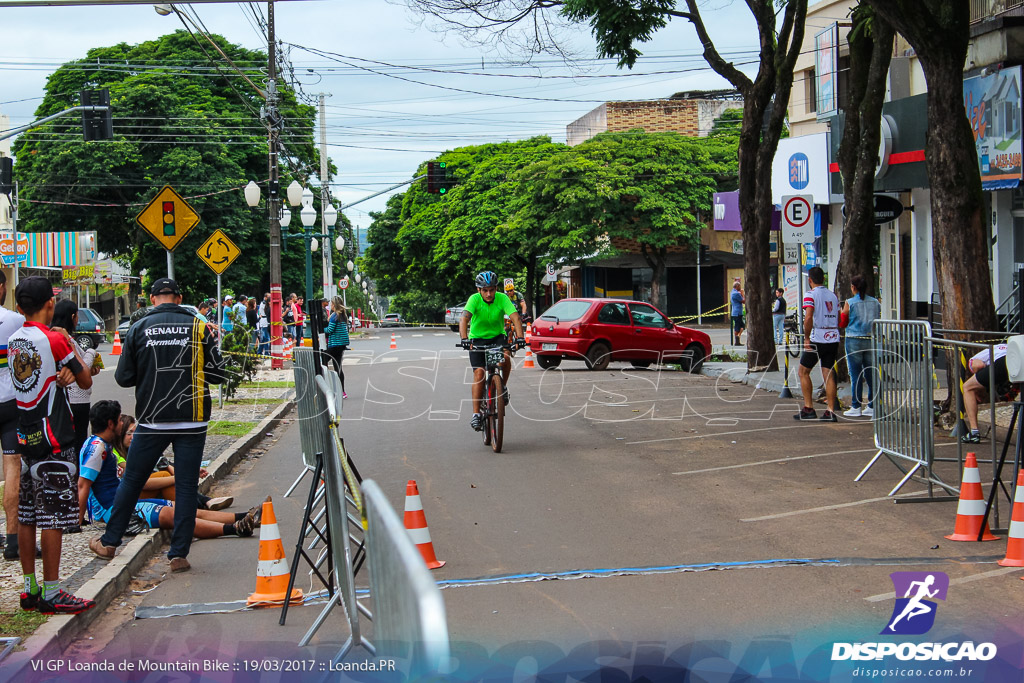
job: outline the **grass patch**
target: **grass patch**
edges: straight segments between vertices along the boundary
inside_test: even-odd
[[[208,429],[208,435],[224,435],[241,437],[249,433],[253,427],[253,423],[249,422],[233,421],[210,421]]]
[[[236,398],[223,401],[225,405],[264,405],[279,404],[284,402],[284,399],[276,398]]]
[[[265,382],[244,382],[239,384],[239,388],[255,389],[258,388],[291,388],[295,386],[294,381],[267,381]]]
[[[23,640],[34,633],[37,628],[47,621],[47,616],[34,611],[29,612],[19,610],[15,612],[0,612],[0,636],[7,637],[19,637]]]

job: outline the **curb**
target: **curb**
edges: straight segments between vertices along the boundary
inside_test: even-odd
[[[11,681],[29,667],[31,661],[58,657],[71,642],[84,632],[127,586],[134,576],[170,539],[170,530],[155,530],[135,537],[127,545],[76,592],[79,597],[95,600],[97,607],[78,615],[53,615],[24,642],[25,650],[13,653],[4,660],[0,681]],[[223,478],[265,435],[267,430],[277,425],[295,405],[293,397],[286,397],[285,401],[253,428],[249,434],[238,439],[215,459],[208,468],[209,476],[200,482],[199,489],[202,494],[208,491],[216,480]]]
[[[744,365],[736,363],[724,363],[718,364],[705,362],[701,370],[701,374],[713,378],[723,377],[731,382],[752,386],[756,389],[779,394],[785,385],[781,378],[767,377],[749,373],[748,369]],[[839,401],[848,405],[851,395],[851,390],[848,382],[839,384],[837,394]],[[801,393],[799,380],[791,377],[789,384],[789,388],[795,399],[799,398]],[[795,369],[791,363],[791,375],[794,374]],[[821,386],[816,384],[815,391]]]

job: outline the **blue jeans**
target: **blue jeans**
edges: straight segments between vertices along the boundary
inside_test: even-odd
[[[874,360],[874,352],[871,339],[847,338],[845,342],[845,346],[847,357],[847,362],[852,384],[852,407],[860,409],[863,385],[866,381],[868,389],[868,406],[873,407],[874,379],[875,375]]]
[[[259,341],[258,354],[263,355],[269,355],[270,347],[270,336],[269,327],[259,329]]]
[[[173,445],[175,473],[174,527],[167,558],[187,557],[193,537],[196,518],[199,473],[206,440],[206,427],[180,430],[157,430],[140,425],[136,430],[126,458],[124,475],[118,487],[106,530],[101,539],[102,545],[115,547],[119,546],[143,487],[153,470],[157,461],[168,445]]]
[[[773,314],[773,322],[775,341],[778,346],[784,343],[784,330],[785,314]]]

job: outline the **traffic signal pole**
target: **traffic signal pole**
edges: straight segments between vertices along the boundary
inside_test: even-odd
[[[282,299],[281,239],[278,155],[278,142],[279,136],[277,108],[276,60],[274,22],[274,0],[268,0],[268,84],[266,96],[269,153],[268,157],[269,169],[268,208],[270,224],[270,287],[271,300],[270,323],[272,369],[283,369],[283,338]]]

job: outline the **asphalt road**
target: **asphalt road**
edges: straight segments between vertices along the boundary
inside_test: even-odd
[[[885,496],[901,475],[884,459],[859,483],[852,481],[874,453],[870,423],[862,420],[810,425],[791,420],[796,403],[726,380],[612,364],[606,372],[588,372],[581,363],[564,362],[558,371],[518,370],[513,374],[504,452],[495,455],[468,426],[468,363],[450,331],[401,329],[393,352],[388,329],[354,342],[345,367],[348,394],[341,431],[362,475],[378,482],[401,515],[407,480],[417,480],[437,556],[448,564],[432,573],[437,580],[508,576],[510,582],[443,589],[450,635],[459,662],[452,677],[491,667],[497,660],[528,661],[526,672],[565,660],[614,665],[698,658],[710,673],[700,680],[725,680],[741,659],[757,673],[759,643],[797,654],[764,663],[765,672],[807,669],[833,641],[875,641],[893,609],[891,571],[942,571],[952,582],[928,639],[1012,640],[1019,656],[1022,570],[997,567],[1006,543],[953,543],[942,538],[953,531],[955,504],[894,504]],[[277,609],[130,620],[133,606],[191,605],[199,613],[210,603],[243,600],[255,589],[257,539],[197,541],[190,556],[192,572],[164,577],[166,560],[156,560],[135,586],[148,592],[126,596],[71,652],[88,660],[204,659],[235,663],[253,657],[309,658],[332,654],[349,633],[338,609],[307,650],[294,646],[321,607],[292,607],[286,627],[277,626]],[[298,427],[292,420],[269,439],[266,453],[247,461],[217,491],[235,495],[239,511],[273,493],[288,558],[292,557],[305,492],[281,498],[301,469]],[[520,582],[512,578],[531,573],[560,574],[551,580]],[[918,500],[924,487],[910,483],[903,492]],[[951,464],[940,474],[958,482]],[[512,679],[503,668],[493,680]],[[311,588],[304,573],[297,585]]]

